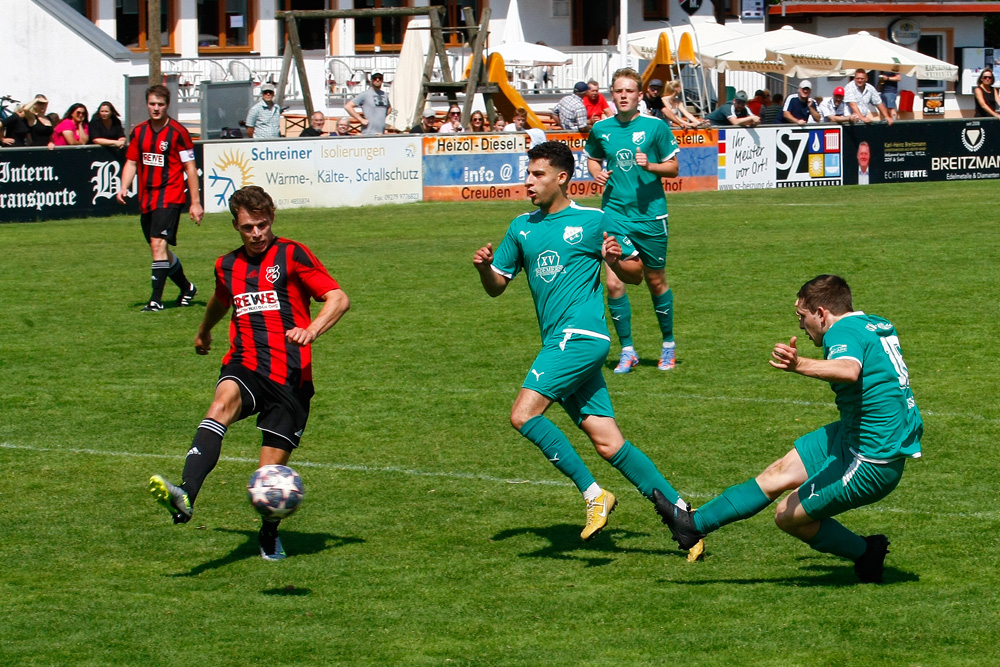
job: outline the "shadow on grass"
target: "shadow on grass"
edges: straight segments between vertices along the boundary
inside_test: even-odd
[[[548,545],[519,555],[525,558],[547,558],[561,560],[580,561],[587,567],[605,566],[613,561],[612,555],[622,553],[639,553],[657,555],[683,555],[682,552],[670,549],[658,550],[632,548],[618,546],[615,540],[645,537],[649,534],[609,528],[604,530],[590,542],[582,542],[580,535],[580,525],[559,524],[546,527],[528,527],[505,530],[493,536],[491,541],[500,541],[526,535],[532,535],[549,541]],[[593,556],[595,552],[608,554],[604,556]]]
[[[854,574],[853,566],[845,562],[845,564],[811,564],[803,567],[803,574],[789,577],[730,579],[673,580],[669,581],[661,580],[661,583],[669,583],[685,585],[736,584],[775,584],[781,586],[804,587],[824,587],[828,588],[857,586],[862,585]],[[919,576],[887,565],[884,570],[884,585],[919,582]]]
[[[639,364],[630,371],[634,372],[638,369],[643,367],[658,370],[659,357],[651,358],[644,358],[640,356],[639,359]],[[607,369],[612,370],[618,365],[618,358],[612,357],[606,361],[605,366]],[[684,362],[679,358],[675,360],[675,365],[679,366]]]
[[[352,537],[344,537],[322,533],[307,533],[292,531],[281,531],[282,543],[290,557],[303,556],[322,552],[328,549],[354,544],[365,543],[364,539]],[[196,566],[187,572],[178,573],[168,576],[177,577],[196,576],[206,571],[220,568],[244,559],[260,557],[257,530],[238,530],[216,527],[216,531],[245,535],[246,540],[225,556]]]

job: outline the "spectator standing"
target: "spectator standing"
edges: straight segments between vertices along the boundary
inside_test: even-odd
[[[448,134],[451,133],[460,133],[464,131],[464,129],[461,123],[461,109],[457,106],[451,106],[448,111],[446,119],[438,129],[438,133]]]
[[[324,129],[326,121],[326,117],[324,113],[316,110],[310,117],[310,126],[301,132],[300,137],[321,137],[325,135]]]
[[[58,119],[54,122],[50,116],[55,114],[47,115],[48,101],[44,95],[40,94],[36,94],[33,105],[35,117],[35,123],[30,125],[30,130],[29,141],[32,146],[40,146],[47,145],[50,150],[54,147],[54,128],[58,123]]]
[[[178,306],[190,306],[197,291],[196,285],[187,280],[180,262],[168,247],[175,244],[181,211],[190,194],[190,218],[199,226],[203,217],[193,143],[186,129],[168,115],[170,92],[164,85],[153,85],[146,90],[146,102],[149,119],[136,126],[131,133],[121,178],[121,186],[115,198],[123,205],[134,178],[138,175],[138,194],[141,214],[140,223],[152,256],[152,294],[142,312],[157,312],[163,310],[162,297],[165,282],[168,277],[180,288]]]
[[[79,145],[84,145],[89,142],[88,115],[86,107],[81,103],[76,103],[69,108],[61,121],[54,129],[54,137],[53,141],[56,146]]]
[[[836,87],[831,97],[823,100],[818,107],[822,122],[834,122],[841,123],[850,122],[851,111],[848,106],[844,101],[844,97],[845,91],[843,87]]]
[[[386,117],[391,107],[387,93],[382,90],[384,79],[383,73],[375,72],[371,78],[371,87],[345,104],[345,109],[352,118],[363,126],[362,135],[375,135],[385,133]],[[360,106],[361,112],[357,111]]]
[[[726,126],[754,127],[760,124],[760,118],[750,112],[747,106],[748,97],[745,91],[740,91],[735,94],[733,101],[724,104],[709,114],[708,119],[713,125]]]
[[[436,113],[433,109],[428,107],[424,111],[420,122],[410,128],[409,133],[419,133],[430,134],[438,132],[434,125],[436,117]]]
[[[651,79],[648,84],[646,91],[639,103],[639,114],[652,116],[661,120],[666,120],[662,111],[664,104],[661,95],[663,85],[661,79]]]
[[[989,117],[1000,118],[997,90],[994,86],[994,74],[992,69],[984,69],[980,74],[977,80],[977,84],[974,89],[974,93],[976,105],[975,110],[975,117]]]
[[[769,91],[761,89],[756,91],[753,99],[749,100],[747,105],[751,113],[758,116],[761,116],[761,110],[768,104],[770,96]]]
[[[897,117],[897,99],[901,77],[899,73],[888,71],[880,71],[878,75],[878,84],[877,88],[889,113],[894,121]]]
[[[821,119],[815,99],[811,97],[811,83],[808,79],[800,82],[797,95],[786,98],[783,108],[783,122],[802,125],[812,122],[819,122]]]
[[[613,116],[614,112],[606,99],[601,95],[599,83],[592,79],[587,82],[588,89],[587,93],[582,99],[587,111],[588,122],[592,125],[600,119]]]
[[[562,97],[554,110],[557,115],[562,129],[570,131],[579,131],[588,129],[590,125],[587,109],[582,99],[586,96],[589,90],[588,84],[581,81],[574,85],[573,93]]]
[[[875,120],[871,113],[872,107],[877,107],[882,117],[891,126],[894,120],[886,108],[880,95],[873,85],[867,82],[867,74],[865,70],[860,68],[855,71],[854,81],[845,87],[845,100],[848,104],[852,113],[852,120],[856,121],[860,120],[867,124]]]
[[[32,103],[19,104],[14,113],[0,121],[0,138],[4,147],[26,147],[30,131],[29,123],[33,123],[36,118]]]
[[[771,124],[780,123],[782,118],[784,96],[780,93],[775,93],[772,98],[770,104],[762,108],[761,118],[762,124]]]
[[[99,106],[97,111],[91,118],[89,126],[90,136],[90,142],[93,144],[117,148],[122,148],[125,144],[125,133],[118,112],[110,101],[103,101]]]
[[[275,93],[275,86],[270,83],[263,83],[260,88],[261,100],[249,109],[246,120],[247,137],[262,139],[280,137],[280,124],[281,110],[279,106],[274,103]]]

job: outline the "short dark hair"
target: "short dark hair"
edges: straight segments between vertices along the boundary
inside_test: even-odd
[[[798,292],[799,305],[810,312],[816,312],[819,307],[824,307],[835,315],[842,315],[853,311],[851,290],[845,279],[839,276],[830,274],[823,274],[805,283]]]
[[[564,171],[572,178],[575,168],[575,162],[572,151],[566,144],[555,141],[547,141],[538,144],[529,149],[527,153],[529,160],[544,159],[548,160],[551,165],[560,171]]]
[[[171,99],[171,94],[169,89],[165,86],[161,84],[157,84],[147,88],[145,98],[147,102],[151,95],[162,98],[166,101],[167,106],[169,106]]]
[[[229,209],[235,221],[238,217],[238,211],[243,210],[249,213],[267,213],[273,218],[276,208],[272,198],[268,193],[258,186],[250,185],[237,190],[230,198],[229,203]]]

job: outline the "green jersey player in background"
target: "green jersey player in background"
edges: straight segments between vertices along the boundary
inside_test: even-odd
[[[475,251],[473,262],[488,295],[498,297],[519,272],[525,272],[534,302],[543,346],[534,361],[511,410],[511,423],[518,432],[539,447],[550,462],[575,483],[587,503],[587,523],[580,537],[589,541],[603,528],[618,502],[612,493],[601,488],[566,436],[543,413],[557,401],[590,439],[600,455],[621,472],[646,497],[670,498],[684,508],[688,507],[647,456],[623,437],[616,422],[602,371],[610,346],[600,276],[602,260],[624,281],[636,284],[641,280],[641,264],[634,259],[635,251],[627,239],[615,240],[614,223],[601,209],[580,207],[567,198],[567,188],[574,169],[574,157],[565,143],[545,142],[530,148],[526,186],[528,197],[538,210],[515,217],[495,254],[491,243]]]
[[[923,424],[910,385],[896,330],[888,320],[853,310],[851,291],[843,277],[823,274],[804,284],[794,305],[801,329],[825,352],[822,361],[799,356],[794,336],[788,344],[776,343],[769,362],[773,367],[830,382],[841,419],[798,439],[790,451],[755,478],[728,489],[693,513],[670,503],[668,497],[656,497],[656,507],[682,548],[695,544],[705,534],[727,524],[757,514],[788,489],[793,491],[778,504],[775,523],[816,550],[855,561],[855,573],[863,583],[881,583],[889,542],[884,535],[858,536],[831,517],[878,501],[894,490],[900,481],[906,458],[920,458]]]
[[[640,75],[632,68],[622,68],[613,73],[611,92],[617,111],[615,116],[601,120],[594,125],[585,145],[589,171],[596,182],[604,187],[602,206],[616,222],[621,232],[627,235],[639,252],[645,278],[662,335],[662,346],[658,366],[659,370],[672,370],[675,365],[675,348],[673,326],[673,295],[665,276],[668,237],[667,208],[662,179],[677,177],[679,170],[677,155],[679,147],[668,124],[660,119],[638,113],[641,83]],[[631,330],[631,309],[624,283],[610,269],[606,274],[609,308],[622,349],[615,373],[627,373],[640,362],[633,346]]]

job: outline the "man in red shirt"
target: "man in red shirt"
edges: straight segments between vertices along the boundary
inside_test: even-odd
[[[606,99],[601,95],[598,82],[592,79],[587,82],[588,88],[587,93],[581,98],[587,111],[587,116],[591,125],[596,122],[606,117],[611,117],[614,113]]]
[[[272,198],[258,186],[246,186],[232,195],[229,204],[234,226],[244,242],[241,247],[217,259],[215,267],[216,287],[194,341],[196,353],[206,355],[211,349],[213,328],[232,308],[229,336],[230,348],[224,358],[213,402],[197,431],[185,461],[181,485],[175,486],[158,474],[150,478],[149,489],[155,499],[171,513],[175,523],[185,523],[191,519],[193,505],[204,480],[218,462],[223,438],[229,425],[256,413],[258,429],[262,431],[262,445],[258,465],[286,465],[293,449],[297,448],[308,418],[310,400],[313,394],[311,343],[332,327],[349,308],[349,299],[307,246],[288,239],[275,237],[272,231],[275,208]],[[277,534],[278,520],[263,520],[259,535],[261,557],[269,561],[286,557]],[[315,319],[310,319],[310,298],[323,304]]]
[[[190,306],[198,288],[187,279],[180,262],[167,246],[176,246],[176,236],[182,207],[187,203],[185,183],[190,194],[189,216],[199,226],[203,217],[193,143],[186,129],[168,115],[170,92],[164,85],[154,85],[146,90],[146,100],[149,119],[134,128],[130,136],[117,199],[122,205],[137,173],[142,229],[152,255],[152,294],[143,312],[163,311],[162,296],[166,278],[170,278],[181,290],[178,300],[179,306]]]

